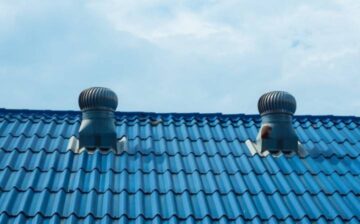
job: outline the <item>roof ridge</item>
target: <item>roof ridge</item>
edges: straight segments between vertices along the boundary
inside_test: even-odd
[[[216,116],[227,117],[236,117],[240,116],[249,117],[254,117],[259,118],[260,116],[259,114],[255,114],[235,113],[209,112],[211,113],[203,112],[163,112],[131,111],[116,111],[115,114],[118,115],[126,115],[147,116],[151,115],[158,116],[176,116],[178,117],[183,116],[190,117],[188,116],[212,117]],[[46,113],[55,114],[68,114],[81,115],[81,111],[77,110],[62,110],[40,109],[18,109],[4,108],[0,108],[0,113],[12,112],[15,113],[34,114],[32,113],[42,114]],[[311,115],[304,114],[300,115],[294,115],[295,118],[344,118],[342,119],[349,118],[356,118],[360,119],[360,116],[350,115],[330,115],[332,114],[324,115]]]

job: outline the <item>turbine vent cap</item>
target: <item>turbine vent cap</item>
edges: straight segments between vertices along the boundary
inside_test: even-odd
[[[277,113],[283,113],[292,115],[295,113],[296,109],[296,101],[294,97],[289,93],[284,91],[273,91],[266,93],[261,96],[258,102],[258,109],[261,116],[268,114]]]
[[[78,99],[79,106],[82,111],[91,110],[106,110],[115,111],[117,107],[118,103],[118,99],[116,94],[111,89],[103,87],[92,87],[82,91],[79,96],[79,101]]]

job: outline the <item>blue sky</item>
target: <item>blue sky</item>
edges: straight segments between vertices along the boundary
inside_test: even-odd
[[[174,1],[142,0],[132,1],[32,1],[0,1],[0,107],[13,108],[66,110],[78,110],[77,98],[82,89],[93,86],[111,87],[119,96],[118,111],[196,112],[257,113],[257,101],[261,94],[271,90],[287,90],[296,97],[298,105],[297,114],[313,114],[360,115],[360,1],[325,0],[321,1],[245,1],[238,0]]]

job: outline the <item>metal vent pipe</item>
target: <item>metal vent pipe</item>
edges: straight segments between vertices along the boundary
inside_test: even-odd
[[[83,90],[79,96],[79,106],[82,112],[82,119],[79,131],[79,147],[80,149],[85,147],[87,151],[92,151],[97,148],[101,150],[106,151],[111,149],[116,150],[117,146],[117,138],[115,124],[115,117],[114,113],[117,107],[118,103],[118,99],[116,94],[111,90],[107,88],[101,87],[94,87]]]
[[[298,146],[298,138],[292,125],[292,121],[293,115],[296,110],[296,101],[294,97],[290,94],[286,92],[282,91],[273,91],[264,94],[260,98],[258,102],[258,109],[262,118],[261,127],[256,140],[258,146],[262,152],[267,150],[271,152],[280,152],[288,153],[297,150]]]

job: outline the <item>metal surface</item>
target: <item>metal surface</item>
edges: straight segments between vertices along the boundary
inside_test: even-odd
[[[85,149],[92,152],[96,149],[99,149],[103,151],[113,150],[117,153],[117,137],[115,125],[114,112],[116,109],[118,102],[116,94],[112,90],[101,87],[92,87],[94,88],[85,89],[79,96],[79,106],[82,111],[82,121],[79,130],[79,150],[75,152],[83,151]]]
[[[244,223],[248,222],[324,223],[360,222],[360,119],[356,117],[308,116],[294,116],[293,125],[304,148],[308,153],[307,157],[291,156],[266,156],[252,155],[245,143],[248,139],[254,141],[260,125],[260,117],[249,115],[123,113],[115,113],[117,135],[127,137],[127,150],[118,155],[112,152],[104,153],[96,151],[92,154],[85,152],[78,154],[66,148],[72,135],[76,136],[81,120],[81,112],[28,111],[18,110],[0,110],[0,224],[7,223],[176,223]]]
[[[261,115],[263,116],[267,114],[271,114],[274,113],[278,114],[280,113],[293,115],[295,113],[296,109],[296,101],[294,97],[289,93],[284,91],[272,91],[262,95],[259,99],[258,104],[258,109]]]
[[[78,100],[79,106],[82,111],[91,110],[108,110],[115,111],[117,107],[118,103],[118,99],[116,94],[110,89],[103,87],[92,87],[87,89],[86,89],[81,92]]]
[[[260,149],[261,153],[269,152],[272,153],[276,153],[280,152],[285,153],[292,153],[298,151],[298,138],[292,125],[292,119],[296,109],[296,101],[294,97],[290,94],[286,92],[282,91],[273,91],[265,94],[261,96],[258,102],[258,106],[259,112],[262,118],[261,127],[258,134],[256,142],[256,146]]]

